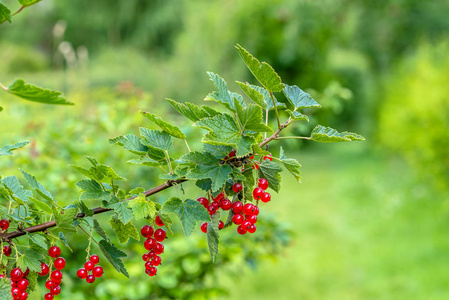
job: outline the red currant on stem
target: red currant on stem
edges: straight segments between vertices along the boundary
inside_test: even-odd
[[[146,225],[141,228],[141,235],[144,237],[148,238],[152,236],[154,232],[154,230],[151,226],[147,225]]]
[[[164,248],[163,244],[162,244],[158,242],[155,246],[154,248],[154,252],[157,254],[159,254],[163,253],[164,249]]]
[[[254,207],[256,206],[252,205],[254,204],[248,203],[246,204],[245,204],[243,208],[243,212],[247,215],[253,215],[255,210]]]
[[[224,222],[220,220],[219,219],[218,229],[220,230],[224,228]]]
[[[201,226],[201,230],[203,233],[207,233],[207,228],[208,224],[209,223],[205,222],[204,223],[203,222]]]
[[[220,202],[220,206],[223,210],[227,211],[227,210],[231,209],[232,205],[232,202],[230,200],[226,199],[225,199]]]
[[[48,253],[50,257],[55,258],[59,257],[61,253],[61,249],[57,246],[53,246],[49,248]]]
[[[241,235],[243,235],[247,233],[247,230],[242,227],[242,225],[239,225],[237,228],[237,232]]]
[[[103,272],[103,268],[101,266],[97,266],[93,269],[92,273],[94,276],[98,278],[102,276],[104,271]]]
[[[209,202],[207,198],[203,197],[200,197],[196,200],[206,208],[208,208],[209,204]]]
[[[255,200],[257,200],[261,199],[262,195],[264,194],[264,190],[262,188],[258,187],[253,190],[253,196]]]
[[[54,265],[57,270],[61,270],[65,268],[66,263],[65,259],[61,257],[59,257],[55,260]]]
[[[240,214],[234,214],[234,216],[232,218],[232,222],[237,225],[243,224],[242,223],[244,219],[242,215]]]
[[[25,278],[21,279],[21,280],[17,282],[17,286],[20,290],[25,291],[27,290],[25,289],[27,289],[29,285],[29,281],[26,279]]]
[[[6,256],[10,256],[12,252],[12,250],[10,246],[8,245],[6,245],[5,247],[4,245],[3,252]]]
[[[235,157],[236,155],[236,153],[234,149],[232,150],[231,151],[228,156],[229,156],[229,158]]]
[[[61,287],[58,285],[59,286],[54,286],[50,289],[50,293],[53,295],[59,295],[61,291]]]
[[[48,294],[45,294],[44,299],[47,300],[53,300],[54,296],[50,293],[46,293]]]
[[[161,258],[158,256],[154,256],[153,260],[152,261],[153,265],[156,266],[160,265],[161,261]]]
[[[243,206],[242,202],[238,201],[235,201],[237,202],[232,203],[232,209],[235,214],[238,214],[242,212]]]
[[[4,219],[0,220],[0,228],[3,230],[7,230],[9,228],[9,224],[10,225],[8,220]]]
[[[259,178],[258,183],[258,187],[263,188],[261,189],[266,190],[268,188],[269,184],[267,179],[263,178]]]
[[[48,280],[47,282],[46,280],[45,286],[48,290],[49,289],[55,285],[53,281],[52,280]]]
[[[271,199],[271,195],[268,193],[264,193],[261,198],[261,201],[265,203],[269,202]]]
[[[100,259],[98,255],[92,255],[89,260],[96,265],[97,264],[98,264]]]
[[[10,276],[11,280],[15,281],[19,281],[23,276],[23,272],[19,268],[15,268],[11,270]]]
[[[77,276],[81,279],[85,279],[87,277],[88,273],[84,268],[82,268],[77,271]]]
[[[158,215],[155,219],[155,221],[156,225],[161,226],[159,227],[164,226],[164,224],[160,216]]]
[[[163,229],[160,228],[156,230],[154,234],[154,239],[159,242],[162,242],[166,237],[166,233],[164,229]]]
[[[232,188],[235,193],[240,193],[238,192],[242,191],[242,185],[239,183],[235,183]]]
[[[86,281],[89,283],[93,283],[95,280],[95,276],[93,275],[89,275],[86,277]]]
[[[153,238],[148,238],[144,243],[144,245],[145,249],[150,250],[148,251],[152,250],[155,245],[156,245],[157,241]]]
[[[90,262],[92,261],[87,261],[86,263],[85,261],[84,268],[89,271],[92,270],[93,270],[94,266],[94,263]]]
[[[60,282],[63,276],[62,272],[60,270],[56,270],[51,273],[51,277],[52,281],[56,282]]]

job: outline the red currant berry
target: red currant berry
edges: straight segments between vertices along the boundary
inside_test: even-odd
[[[141,235],[144,237],[148,238],[152,236],[154,232],[154,230],[151,226],[147,225],[146,225],[141,228]]]
[[[263,188],[261,189],[266,190],[268,188],[269,184],[267,180],[268,179],[263,178],[259,178],[258,183],[258,187]]]
[[[253,196],[255,200],[259,200],[262,196],[264,192],[264,190],[262,188],[258,187],[254,189],[253,192]]]
[[[223,192],[220,192],[214,199],[213,197],[213,201],[218,203],[222,201],[224,199],[224,195]]]
[[[158,242],[155,246],[154,251],[156,254],[160,254],[164,252],[164,248],[163,244],[162,244]]]
[[[271,154],[267,155],[269,156],[265,156],[264,155],[263,160],[268,160],[272,161],[273,159]]]
[[[28,298],[28,293],[26,291],[22,291],[19,297],[18,296],[18,300],[27,300]]]
[[[255,224],[257,221],[257,216],[255,215],[250,215],[252,216],[249,216],[245,219],[248,221],[252,224]]]
[[[242,227],[242,225],[241,225],[237,227],[237,232],[241,235],[243,235],[247,233],[247,230]]]
[[[235,214],[237,214],[241,213],[243,209],[243,205],[242,202],[236,201],[237,202],[232,203],[232,209]]]
[[[213,202],[213,204],[212,202],[210,206],[209,204],[208,211],[211,216],[213,214],[218,210],[219,206],[217,202]]]
[[[229,154],[229,158],[235,157],[236,155],[236,154],[235,150],[231,150],[231,152]]]
[[[57,270],[61,270],[65,268],[66,263],[65,259],[61,257],[60,257],[55,260],[54,265]]]
[[[246,230],[248,231],[248,230],[252,224],[248,221],[244,221],[241,226]]]
[[[98,264],[100,259],[98,255],[92,255],[89,260],[96,265],[97,264]]]
[[[12,281],[11,279],[11,286],[12,288],[16,288],[17,286],[17,281]]]
[[[60,270],[56,270],[51,273],[51,277],[52,281],[56,282],[60,282],[62,279],[63,275],[61,271]]]
[[[145,273],[146,271],[146,275],[147,274],[150,276],[152,276],[156,275],[157,271],[157,268],[153,267],[148,268],[150,269],[146,269]]]
[[[29,281],[26,279],[25,278],[21,279],[21,280],[17,282],[17,287],[22,291],[26,291],[29,285]]]
[[[7,230],[9,228],[9,224],[10,225],[8,220],[4,219],[0,220],[0,228],[3,230]]]
[[[48,294],[45,294],[44,299],[47,300],[53,300],[54,296],[50,293],[46,293]]]
[[[86,263],[85,261],[84,268],[88,271],[93,270],[94,266],[94,263],[90,262],[92,261],[87,261]]]
[[[231,209],[232,205],[232,202],[230,200],[226,199],[225,199],[220,202],[220,206],[223,210],[227,211],[227,210]]]
[[[152,259],[152,263],[155,267],[156,266],[160,265],[161,261],[161,257],[159,256],[154,256],[153,261]]]
[[[156,245],[157,241],[153,238],[148,238],[144,243],[144,245],[145,249],[149,251],[152,250],[155,245]]]
[[[144,261],[148,261],[149,257],[150,256],[146,253],[142,255],[143,262]]]
[[[206,208],[208,208],[209,204],[209,202],[207,198],[203,197],[199,197],[197,200],[198,202]]]
[[[6,245],[5,247],[4,245],[3,252],[6,256],[10,256],[12,252],[12,250],[10,246],[8,245]]]
[[[265,203],[269,202],[271,199],[271,195],[268,193],[264,193],[261,198],[261,201]]]
[[[254,169],[258,170],[259,168],[259,163],[258,162],[254,162],[253,166],[251,167]]]
[[[201,224],[201,230],[203,233],[207,233],[207,230],[208,224],[209,223],[205,222]]]
[[[220,230],[224,228],[224,222],[220,220],[218,225],[218,229]]]
[[[61,290],[61,288],[58,284],[58,286],[54,286],[50,289],[50,293],[55,296],[60,294]]]
[[[98,278],[102,276],[104,271],[102,267],[101,266],[97,266],[93,269],[92,273],[94,276]]]
[[[235,214],[232,218],[232,222],[237,225],[243,224],[242,223],[244,219],[242,215],[240,214]]]
[[[82,268],[77,271],[77,276],[81,279],[85,279],[87,277],[88,273],[86,269]]]
[[[55,284],[53,281],[49,280],[47,282],[46,280],[45,286],[47,289],[51,289],[51,286],[52,288]]]
[[[151,261],[147,261],[145,264],[145,269],[149,269],[149,268],[153,267],[153,263]]]
[[[23,277],[23,273],[20,268],[15,268],[11,270],[10,275],[11,280],[15,281],[19,281]]]
[[[163,229],[160,228],[156,230],[154,234],[154,240],[155,238],[158,242],[162,242],[166,237],[166,231]]]
[[[160,226],[164,226],[164,224],[160,216],[158,215],[155,219],[155,221],[156,225]]]
[[[229,158],[230,157],[226,156],[225,155],[224,160],[228,160]]]
[[[232,188],[235,193],[240,193],[238,192],[242,191],[242,185],[239,183],[235,183]]]
[[[253,204],[249,203],[248,203],[244,205],[243,209],[243,213],[247,215],[253,215],[255,210],[255,206]]]
[[[15,298],[20,296],[21,292],[19,288],[15,287],[16,288],[12,288],[11,291],[13,297],[15,297]]]
[[[256,206],[254,206],[254,208],[253,215],[257,216],[259,213],[259,208]]]
[[[57,246],[53,246],[51,247],[50,247],[48,252],[50,257],[56,258],[60,256],[61,254],[61,249]]]
[[[89,283],[93,283],[95,280],[95,276],[93,275],[88,275],[86,278],[86,282]]]
[[[58,279],[60,280],[53,280],[54,284],[54,286],[60,285],[62,280],[63,279]]]

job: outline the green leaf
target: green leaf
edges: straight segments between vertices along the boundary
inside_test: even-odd
[[[73,252],[73,251],[69,245],[63,233],[64,232],[59,232],[59,238],[63,243],[63,245],[67,248],[72,252]]]
[[[0,149],[0,156],[8,155],[9,156],[13,155],[13,153],[11,151],[21,148],[30,143],[31,142],[27,141],[25,142],[20,142],[13,145],[8,145],[1,148]]]
[[[211,218],[211,222],[208,223],[207,230],[207,241],[209,249],[210,254],[213,262],[215,262],[215,260],[218,254],[218,248],[219,240],[218,225],[220,218],[220,213],[218,210]]]
[[[101,172],[95,167],[91,167],[88,169],[86,169],[82,167],[74,165],[68,165],[85,176],[92,179],[97,181],[101,181],[104,177],[104,174]]]
[[[139,231],[138,233],[137,229],[132,222],[128,222],[126,225],[121,222],[116,216],[111,216],[109,223],[116,234],[121,244],[128,242],[129,238],[131,237],[138,241],[140,240]]]
[[[136,164],[151,167],[156,167],[167,164],[166,163],[166,161],[164,164],[164,161],[157,161],[150,158],[146,156],[143,156],[138,159],[129,160],[128,163]]]
[[[167,213],[173,213],[177,214],[182,224],[185,235],[188,236],[192,233],[196,226],[197,222],[210,221],[209,213],[199,202],[189,199],[183,202],[180,198],[173,197],[166,201],[162,209],[162,212]]]
[[[20,169],[20,170],[28,183],[29,183],[30,186],[35,189],[37,193],[43,197],[45,199],[49,201],[54,201],[54,197],[52,196],[50,192],[48,192],[44,186],[38,182],[36,178],[28,173]]]
[[[63,209],[59,211],[55,208],[53,208],[54,214],[56,221],[56,227],[51,230],[56,230],[64,232],[76,232],[76,228],[72,225],[75,215],[76,217],[77,212],[77,208],[73,208]]]
[[[203,144],[203,148],[204,152],[208,152],[218,159],[222,159],[227,156],[228,156],[232,149],[234,149],[230,146],[216,145],[207,144]]]
[[[95,168],[100,172],[106,177],[113,180],[126,180],[126,178],[124,178],[118,175],[117,174],[113,169],[113,168],[107,165],[101,164],[100,164]]]
[[[153,147],[163,151],[168,151],[172,145],[172,139],[170,135],[166,132],[164,131],[152,130],[145,128],[141,127],[140,129],[139,127],[140,134],[143,138],[142,140],[141,138],[141,143],[149,147]]]
[[[112,194],[108,191],[104,191],[101,185],[96,181],[91,179],[92,180],[84,180],[78,181],[75,185],[84,191],[80,196],[80,200],[109,200]]]
[[[263,121],[263,116],[262,109],[258,106],[252,104],[244,108],[237,103],[236,106],[238,120],[241,127],[245,131],[268,132],[272,132],[271,128],[262,123]]]
[[[33,243],[41,247],[46,250],[48,250],[47,240],[41,235],[39,233],[36,233],[32,234],[27,234],[27,235]]]
[[[94,215],[94,211],[93,210],[88,208],[83,201],[79,201],[78,204],[78,206],[81,212],[87,217],[92,216]]]
[[[128,208],[128,201],[124,201],[126,202],[118,202],[108,206],[113,209],[117,214],[118,218],[125,224],[126,224],[134,217],[130,208]]]
[[[308,122],[309,122],[309,117],[307,115],[300,113],[297,111],[293,111],[288,109],[286,111],[290,116],[292,119],[297,120],[304,120]]]
[[[15,200],[18,204],[23,205],[29,199],[27,198],[32,196],[32,195],[31,191],[27,190],[24,189],[17,178],[18,177],[12,176],[7,177],[2,179],[2,183],[13,193],[12,196],[13,200]]]
[[[9,278],[5,276],[5,277],[0,279],[0,299],[5,300],[12,300],[11,287],[11,282]]]
[[[299,168],[300,170],[301,165],[296,159],[288,158],[285,156],[284,151],[282,147],[280,147],[280,156],[279,160],[283,163],[284,167],[294,176],[296,180],[300,181],[301,177]]]
[[[0,1],[0,24],[1,24],[6,21],[9,21],[7,22],[11,23],[11,13],[7,6],[4,5],[1,0]],[[2,110],[1,108],[0,111]]]
[[[48,89],[44,89],[40,87],[30,84],[25,83],[25,81],[21,79],[17,79],[7,87],[5,91],[9,93],[19,97],[27,100],[42,103],[51,104],[70,105],[74,104],[70,102],[63,97],[61,92],[57,91],[52,91]]]
[[[96,232],[106,241],[109,243],[110,243],[110,239],[109,238],[96,219],[93,219],[93,227]]]
[[[172,221],[169,215],[168,214],[164,214],[160,213],[157,215],[159,215],[164,224],[164,225],[168,231],[172,234],[173,234],[172,229],[171,231],[170,224],[171,226],[173,222]]]
[[[265,178],[268,180],[269,184],[269,188],[273,189],[274,191],[279,192],[280,186],[281,177],[279,173],[282,171],[282,168],[277,164],[268,160],[264,160],[260,165],[258,170],[259,174],[259,178]]]
[[[148,149],[149,148],[140,143],[140,138],[135,135],[123,135],[125,136],[120,136],[114,139],[109,139],[109,143],[114,145],[118,145],[123,147],[127,150],[135,154],[141,155],[145,155]]]
[[[101,250],[103,254],[107,259],[114,267],[117,271],[124,274],[125,276],[129,278],[129,275],[121,259],[123,257],[127,257],[126,253],[125,253],[118,249],[112,244],[102,239],[99,243],[100,250]]]
[[[245,106],[241,95],[234,93],[230,92],[224,79],[220,77],[220,76],[216,74],[211,72],[207,72],[210,78],[214,83],[218,91],[213,92],[207,95],[204,100],[209,101],[215,101],[220,103],[233,112],[235,112],[235,101],[239,102],[243,106]]]
[[[28,199],[32,201],[37,210],[42,211],[48,214],[52,214],[53,212],[49,205],[41,201],[36,199],[33,197],[28,197]]]
[[[311,95],[305,92],[295,85],[293,86],[285,85],[285,87],[282,92],[285,96],[289,102],[294,108],[294,112],[295,111],[299,109],[311,108],[316,107],[314,108],[319,108],[322,106],[314,100],[311,96]]]
[[[19,0],[19,2],[22,6],[26,7],[37,3],[43,0]]]
[[[336,130],[332,128],[319,125],[317,125],[313,130],[311,134],[311,140],[319,142],[335,142],[358,141],[362,141],[366,139],[364,137],[355,133],[347,132],[342,132],[340,133]]]
[[[156,212],[156,208],[155,207],[154,202],[150,201],[146,199],[145,195],[141,194],[139,194],[136,198],[128,201],[128,205],[132,210],[135,219],[138,220],[149,217],[154,218]]]
[[[183,139],[187,138],[186,137],[181,131],[179,128],[164,121],[159,117],[154,114],[146,112],[141,112],[141,114],[161,128],[164,131],[176,138]]]
[[[274,95],[272,99],[270,94],[268,90],[262,87],[254,85],[247,83],[237,82],[242,89],[248,96],[252,100],[263,109],[274,110],[274,109],[273,98],[276,104],[277,109],[285,109],[286,105],[278,101]]]
[[[26,270],[28,267],[31,271],[40,272],[41,270],[41,264],[40,259],[42,259],[42,255],[39,253],[30,249],[29,250],[27,249],[23,255],[19,256],[17,263],[18,267],[22,269],[22,270]]]
[[[188,102],[184,103],[180,103],[168,98],[166,100],[181,114],[192,121],[195,122],[206,117],[210,117],[211,115],[205,110],[194,104]]]
[[[252,152],[251,147],[255,142],[254,138],[247,136],[243,133],[234,119],[231,115],[225,113],[218,115],[211,118],[206,118],[195,123],[194,126],[206,129],[210,132],[203,138],[203,142],[214,145],[229,145],[236,149],[236,155],[239,157],[244,156]]]
[[[196,152],[191,152],[181,157],[180,160],[190,161],[196,164],[195,168],[191,169],[191,170],[186,176],[187,179],[194,179],[198,180],[203,179],[212,179],[212,190],[215,191],[219,190],[226,182],[229,176],[232,172],[232,168],[226,164],[221,165],[218,160],[208,152],[202,153],[194,151]]]
[[[272,92],[280,92],[284,87],[281,79],[271,66],[265,62],[260,63],[260,61],[258,60],[242,47],[237,44],[236,47],[241,57],[248,68],[260,83],[268,90]]]
[[[29,273],[26,279],[27,279],[29,283],[28,292],[29,294],[30,290],[32,292],[36,290],[38,275],[38,273],[36,272],[29,272]],[[0,297],[2,300],[3,298]]]

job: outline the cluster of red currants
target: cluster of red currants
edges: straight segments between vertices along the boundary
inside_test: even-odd
[[[141,228],[141,235],[145,238],[144,247],[150,252],[142,254],[142,258],[145,262],[145,273],[151,276],[156,275],[157,271],[157,266],[161,264],[161,258],[159,255],[163,253],[164,249],[162,242],[166,237],[166,231],[161,228],[154,230],[152,226],[146,225]],[[156,225],[160,227],[165,226],[160,216],[156,216],[155,221]]]
[[[29,282],[26,277],[27,277],[29,273],[29,269],[26,270],[26,272],[21,272],[23,271],[19,268],[15,268],[10,271],[11,286],[11,293],[14,300],[24,300],[28,299],[28,295],[27,290],[29,286]],[[4,278],[6,276],[2,274],[1,273],[0,278]]]
[[[64,258],[60,257],[61,253],[61,249],[57,246],[53,246],[49,248],[48,253],[50,257],[55,259],[52,265],[54,266],[56,270],[52,271],[49,278],[46,282],[45,286],[48,290],[48,294],[45,294],[45,300],[52,300],[56,296],[60,294],[61,290],[60,286],[62,279],[63,275],[62,270],[65,268],[66,262]],[[41,265],[41,272],[37,273],[41,276],[47,276],[50,272],[50,267],[46,263],[42,262]]]
[[[85,261],[84,268],[80,268],[77,272],[77,276],[81,279],[86,279],[87,284],[88,283],[94,283],[96,278],[100,278],[103,274],[103,268],[100,266],[96,264],[98,264],[100,259],[98,255],[92,255],[86,263]]]
[[[220,192],[216,197],[212,197],[212,203],[209,203],[209,201],[207,198],[203,197],[198,198],[197,201],[205,207],[208,211],[210,215],[212,215],[216,213],[220,208],[224,211],[226,211],[230,210],[232,206],[232,202],[228,199],[225,196],[223,192]],[[209,223],[205,222],[201,224],[201,231],[205,233],[207,233],[207,228],[208,224]],[[218,226],[219,230],[223,229],[224,225],[223,221],[220,220]]]

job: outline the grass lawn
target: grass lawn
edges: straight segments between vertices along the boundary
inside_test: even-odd
[[[239,280],[233,279],[230,298],[237,299],[449,299],[449,201],[436,193],[424,182],[418,181],[406,166],[397,161],[364,154],[356,144],[348,145],[324,145],[316,152],[297,156],[302,164],[303,184],[296,184],[291,176],[285,174],[283,184],[284,188],[278,196],[274,194],[268,208],[276,212],[279,217],[291,223],[295,236],[290,247],[280,254],[277,262],[262,262],[255,272],[245,272]]]

